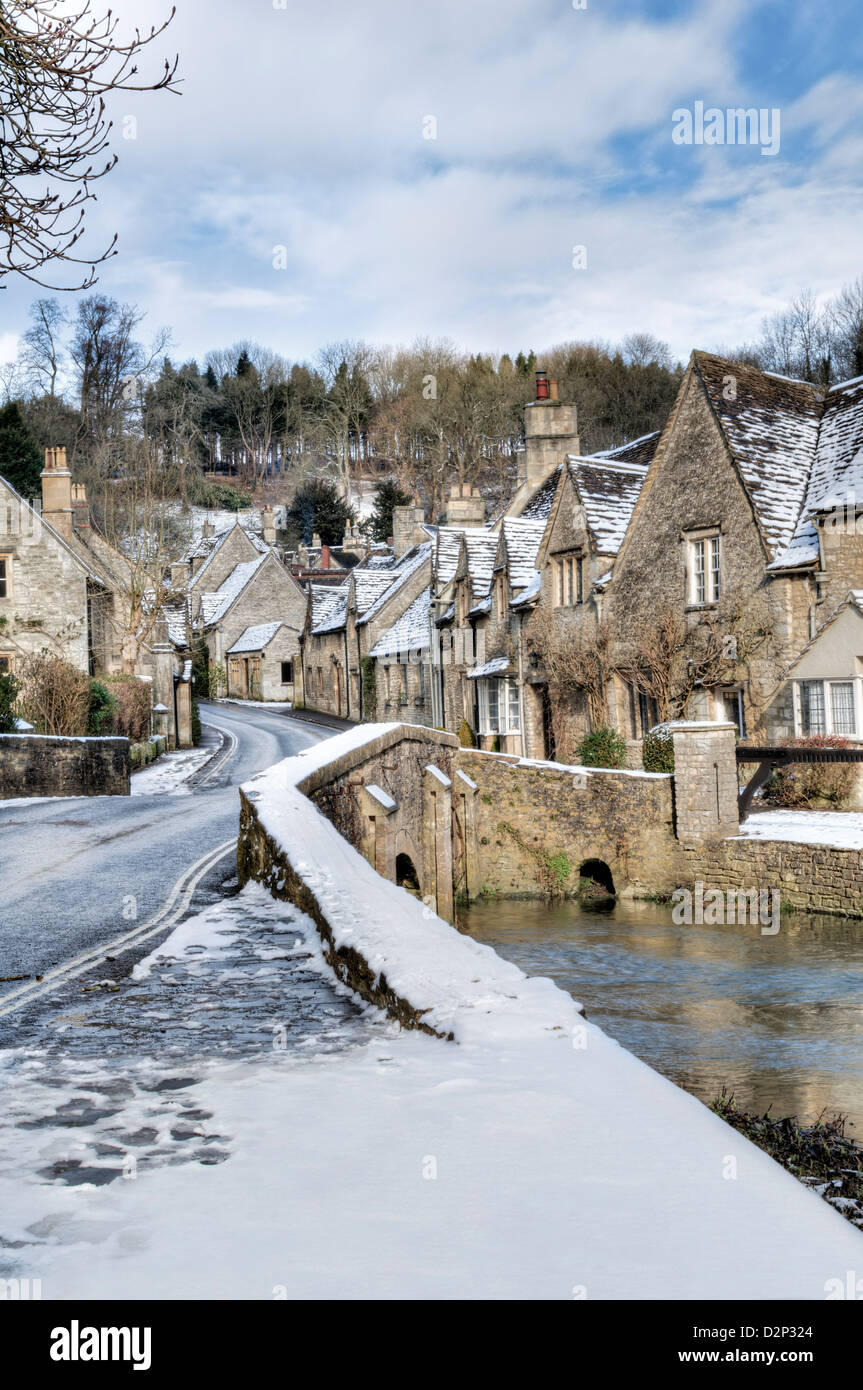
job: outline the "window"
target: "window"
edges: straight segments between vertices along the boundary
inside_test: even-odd
[[[0,675],[7,675],[11,674],[13,667],[13,653],[0,652]]]
[[[737,736],[745,739],[746,733],[744,711],[743,690],[723,692],[724,717],[729,721],[734,723],[737,728]]]
[[[720,536],[715,534],[707,536],[694,538],[689,541],[689,603],[696,605],[715,603],[719,600],[721,589]]]
[[[800,707],[800,726],[802,735],[821,734],[826,733],[826,726],[823,682],[817,681],[804,681],[799,683]]]
[[[514,680],[500,679],[484,679],[479,681],[479,706],[480,732],[484,734],[499,734],[516,733],[520,731],[520,702],[518,685]]]
[[[400,663],[400,698],[406,701],[408,693],[408,665],[405,663]]]
[[[424,701],[426,693],[425,687],[426,683],[425,676],[425,665],[421,660],[418,664],[418,690],[419,698]]]
[[[629,695],[631,736],[635,739],[643,738],[649,730],[659,722],[657,702],[634,684],[629,684]]]
[[[503,619],[506,615],[506,600],[507,596],[505,575],[502,575],[498,577],[496,584],[496,597],[498,618]]]
[[[583,572],[584,562],[582,557],[570,556],[557,561],[557,606],[572,606],[583,602],[584,584],[584,577]]]
[[[797,683],[797,732],[804,736],[823,734],[857,738],[857,693],[854,681],[804,680]]]
[[[0,600],[10,596],[11,586],[11,557],[0,554]]]
[[[292,684],[294,679],[293,674],[293,660],[281,661],[281,684]]]

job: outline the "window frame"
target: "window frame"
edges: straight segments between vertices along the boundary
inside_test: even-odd
[[[836,677],[797,678],[792,682],[793,690],[794,727],[796,737],[835,736],[863,742],[863,678],[852,676]],[[853,732],[837,730],[832,689],[837,686],[851,686],[851,710],[854,726]],[[820,699],[823,728],[812,730],[811,725],[811,707],[806,711],[810,727],[804,728],[804,687],[820,687]]]
[[[517,680],[512,677],[483,677],[478,682],[479,733],[485,736],[504,736],[521,733],[522,712],[521,707],[521,692]],[[492,700],[492,686],[494,690]]]
[[[294,670],[293,672],[294,663],[293,658],[280,661],[280,672],[281,678],[280,682],[282,685],[294,683]],[[286,678],[285,673],[286,666],[290,673]]]
[[[12,563],[13,557],[11,552],[0,552],[0,602],[13,597],[13,567]]]
[[[705,608],[715,606],[720,602],[724,588],[722,572],[723,554],[721,527],[713,527],[685,533],[686,555],[686,606],[692,608]]]

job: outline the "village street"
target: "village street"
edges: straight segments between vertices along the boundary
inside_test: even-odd
[[[0,930],[0,1034],[6,1047],[19,1039],[22,1019],[35,1017],[43,1004],[54,1007],[58,989],[80,993],[94,968],[100,978],[126,976],[134,960],[147,953],[188,910],[212,898],[233,875],[239,804],[236,787],[252,774],[320,740],[325,730],[293,721],[278,712],[221,704],[202,707],[203,722],[223,734],[224,746],[191,783],[172,794],[6,802],[0,806],[0,874],[5,888]]]

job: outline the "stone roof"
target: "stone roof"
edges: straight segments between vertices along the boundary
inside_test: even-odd
[[[401,652],[427,648],[429,644],[429,620],[431,605],[431,589],[426,587],[405,611],[391,628],[381,636],[371,651],[371,656],[376,658],[395,655]]]
[[[707,353],[695,352],[693,360],[749,494],[769,553],[773,570],[818,562],[816,532],[810,521],[814,515],[844,501],[863,486],[863,380],[857,379],[828,388],[787,378]]]
[[[377,614],[423,565],[430,559],[433,547],[432,542],[424,542],[407,552],[397,563],[394,569],[387,572],[391,582],[365,610],[358,620],[358,625],[365,624],[374,618]]]
[[[527,519],[522,516],[515,518],[503,518],[501,525],[501,532],[505,547],[510,582],[512,589],[523,589],[531,583],[536,572],[536,558],[545,529],[546,523],[538,519]]]
[[[252,577],[266,560],[267,555],[260,555],[256,559],[239,563],[215,593],[202,593],[199,620],[202,626],[210,626],[219,622]]]
[[[619,549],[647,472],[647,466],[613,462],[604,456],[578,458],[571,455],[568,461],[571,474],[583,506],[588,526],[596,551],[604,555],[615,555]]]
[[[478,599],[485,598],[491,584],[499,539],[498,533],[483,527],[455,527],[445,526],[438,529],[434,571],[436,588],[438,593],[455,578],[464,544],[472,595]]]
[[[258,651],[266,647],[283,625],[280,620],[270,623],[248,626],[229,650],[228,654]]]
[[[211,561],[231,534],[239,528],[260,554],[264,554],[270,549],[261,537],[247,530],[239,522],[209,537],[200,537],[185,554],[184,559],[188,561],[194,558],[206,557],[190,579],[190,587],[197,586],[205,575]]]

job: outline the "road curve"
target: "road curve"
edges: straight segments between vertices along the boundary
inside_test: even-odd
[[[223,873],[230,866],[229,847],[215,864],[213,854],[236,840],[238,817],[237,786],[258,771],[317,742],[329,732],[262,708],[208,703],[201,706],[202,719],[225,735],[225,747],[205,769],[192,793],[11,802],[0,805],[0,1008],[34,988],[37,978],[99,956],[101,949],[157,919],[167,927],[179,908],[195,906],[189,890],[204,883],[200,870]],[[140,951],[152,949],[152,939]]]

